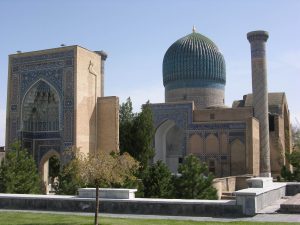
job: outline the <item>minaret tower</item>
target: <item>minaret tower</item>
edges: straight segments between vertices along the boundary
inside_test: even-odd
[[[251,47],[252,76],[253,105],[254,109],[254,116],[259,120],[260,144],[260,177],[271,177],[270,157],[269,134],[268,106],[268,97],[267,78],[266,57],[265,48],[265,44],[269,36],[266,31],[252,31],[247,34],[247,39],[249,40]]]

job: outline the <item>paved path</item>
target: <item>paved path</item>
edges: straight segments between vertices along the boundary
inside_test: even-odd
[[[197,217],[175,216],[168,216],[150,215],[116,214],[112,214],[100,213],[99,215],[103,217],[120,218],[126,218],[149,219],[168,219],[179,220],[202,221],[214,221],[223,222],[244,221],[248,221],[271,222],[299,222],[300,225],[300,214],[281,214],[274,212],[272,213],[260,213],[253,217],[230,218],[205,217]],[[62,212],[44,211],[22,210],[4,210],[0,209],[0,212],[20,212],[43,213],[57,214],[70,215],[93,216],[93,213],[82,213]]]

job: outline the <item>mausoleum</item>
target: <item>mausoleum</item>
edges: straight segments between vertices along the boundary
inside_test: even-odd
[[[176,173],[179,165],[187,154],[193,154],[208,165],[209,170],[218,177],[241,175],[247,174],[269,176],[270,171],[274,177],[280,174],[281,166],[288,164],[285,160],[285,153],[291,151],[289,110],[285,93],[267,93],[265,43],[268,38],[267,32],[262,31],[250,32],[247,38],[254,43],[251,49],[252,55],[252,83],[254,98],[252,93],[244,95],[241,100],[233,101],[231,108],[225,105],[226,66],[224,58],[217,46],[213,41],[193,29],[192,33],[174,42],[166,51],[163,61],[163,84],[165,88],[165,103],[151,104],[153,115],[153,122],[156,130],[155,135],[155,154],[154,161],[161,160],[166,163],[172,172]],[[271,169],[265,166],[265,157],[271,162]],[[266,142],[270,144],[263,148]],[[260,115],[267,115],[262,119]],[[261,99],[262,103],[256,104]]]

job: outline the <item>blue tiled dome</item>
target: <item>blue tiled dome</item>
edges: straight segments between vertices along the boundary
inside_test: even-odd
[[[225,60],[215,44],[208,38],[198,33],[194,32],[178,40],[170,46],[165,54],[163,61],[163,84],[167,90],[179,88],[196,87],[203,87],[224,88],[226,81]]]

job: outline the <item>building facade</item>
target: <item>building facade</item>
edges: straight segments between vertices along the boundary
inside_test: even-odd
[[[42,174],[47,170],[47,163],[50,157],[55,156],[62,160],[62,152],[71,146],[75,146],[85,153],[94,153],[98,151],[117,151],[119,146],[118,131],[118,113],[119,103],[117,97],[104,97],[104,63],[107,56],[104,52],[93,52],[79,46],[69,46],[32,52],[14,54],[9,56],[8,90],[7,99],[6,144],[8,150],[11,143],[18,139],[22,144],[32,154],[39,167]]]
[[[208,38],[198,33],[193,29],[192,33],[174,42],[166,52],[163,62],[163,82],[165,89],[165,103],[151,104],[153,115],[153,122],[156,129],[155,138],[155,154],[154,161],[161,160],[166,163],[172,172],[176,173],[179,165],[188,154],[193,154],[208,165],[209,170],[219,177],[249,174],[257,176],[262,174],[261,158],[260,127],[262,123],[255,114],[252,94],[245,95],[243,100],[235,101],[231,107],[225,107],[224,98],[226,79],[226,71],[224,58],[214,43]],[[270,151],[272,176],[279,176],[281,167],[286,164],[285,159],[285,152],[290,152],[291,148],[289,112],[285,93],[269,93],[268,113],[270,123],[267,131],[270,135]]]

